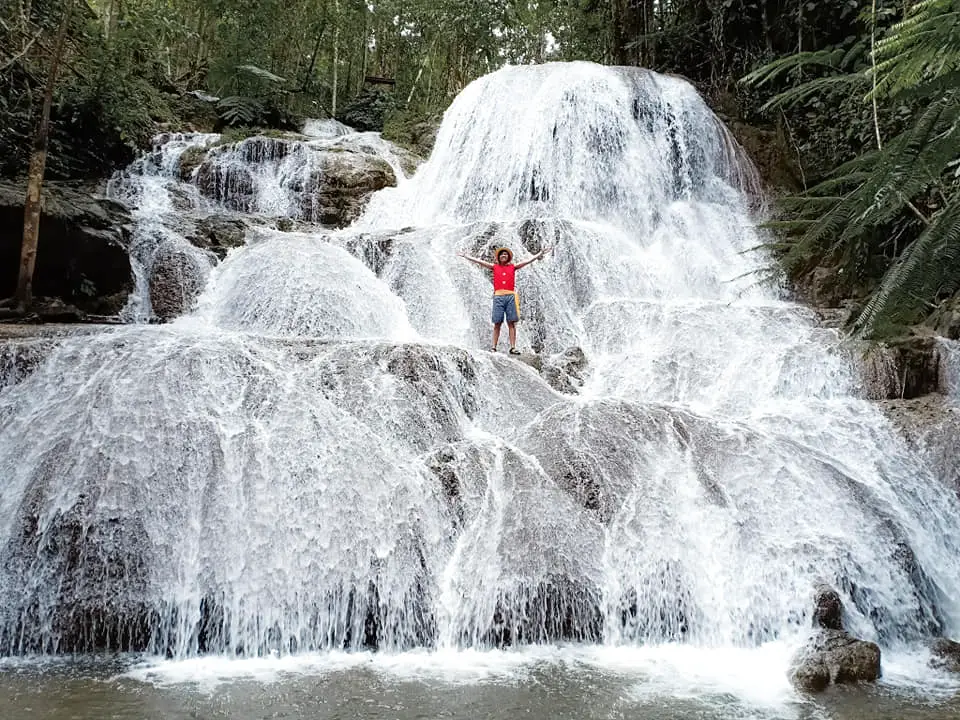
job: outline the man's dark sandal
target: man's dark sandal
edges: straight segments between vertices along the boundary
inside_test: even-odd
[[[521,352],[514,347],[513,347],[509,349],[509,354],[514,355],[521,355]]]

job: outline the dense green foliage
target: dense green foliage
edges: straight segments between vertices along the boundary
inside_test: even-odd
[[[795,278],[819,263],[833,266],[846,293],[864,295],[864,301],[852,321],[853,330],[865,336],[882,337],[921,320],[940,301],[960,290],[960,188],[957,171],[960,166],[960,4],[954,0],[923,0],[900,17],[900,7],[883,8],[864,22],[871,31],[833,48],[781,58],[748,75],[745,81],[759,87],[777,83],[787,76],[806,77],[775,95],[766,105],[775,109],[794,108],[814,101],[838,108],[850,97],[863,114],[868,114],[872,135],[853,157],[839,165],[804,193],[782,200],[783,219],[773,225],[781,231],[782,263]]]
[[[834,267],[842,293],[862,299],[856,330],[873,335],[916,321],[958,284],[956,127],[960,62],[957,0],[925,0],[913,5],[883,0],[551,0],[79,0],[55,100],[49,174],[54,177],[98,176],[129,160],[159,127],[296,126],[300,117],[337,116],[358,124],[383,122],[396,137],[412,136],[423,118],[436,118],[469,81],[504,64],[579,59],[644,66],[689,77],[727,116],[770,127],[795,166],[798,194],[785,199],[777,222],[779,258],[795,280],[818,266]],[[55,32],[65,0],[14,0],[0,5],[0,176],[23,173]]]

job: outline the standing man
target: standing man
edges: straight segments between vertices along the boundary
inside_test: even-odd
[[[515,288],[515,271],[541,258],[553,249],[545,246],[541,251],[525,261],[512,265],[513,253],[507,248],[498,248],[494,254],[497,260],[495,264],[471,257],[462,252],[458,253],[460,257],[491,270],[494,289],[492,316],[493,328],[492,351],[496,353],[503,320],[507,320],[510,346],[509,354],[515,355],[521,354],[516,347],[516,323],[519,319],[519,297]]]

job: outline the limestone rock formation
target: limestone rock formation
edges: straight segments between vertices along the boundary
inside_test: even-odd
[[[190,310],[205,287],[212,263],[206,256],[190,247],[164,243],[156,251],[150,273],[150,299],[154,313],[159,320],[167,321],[179,316]]]
[[[133,285],[133,277],[127,249],[127,237],[131,216],[122,205],[97,195],[94,188],[64,183],[48,182],[44,186],[37,261],[34,278],[34,297],[58,298],[85,313],[100,315],[115,315],[124,307]],[[0,296],[11,296],[16,288],[22,234],[25,187],[19,184],[0,183]]]
[[[316,187],[311,214],[313,219],[332,227],[345,227],[359,216],[371,194],[385,187],[396,185],[396,176],[387,162],[380,157],[357,152],[328,152],[323,159],[322,172],[316,179]]]
[[[900,338],[863,348],[859,358],[867,399],[878,400],[916,398],[929,393],[944,392],[946,380],[944,370],[942,339],[930,334],[922,334]]]
[[[588,364],[587,357],[580,347],[575,346],[548,358],[542,367],[541,374],[548,383],[558,391],[568,394],[577,394],[584,381],[583,373]]]
[[[201,219],[197,224],[195,231],[188,238],[194,246],[210,251],[222,260],[230,249],[244,245],[248,225],[242,218],[219,214],[214,214]]]
[[[930,665],[935,668],[941,669],[960,674],[960,643],[944,638],[937,638],[930,643],[931,658]]]
[[[828,586],[819,584],[815,591],[815,606],[813,618],[815,631],[805,646],[798,651],[792,659],[789,675],[791,682],[800,689],[817,692],[822,691],[831,684],[854,683],[879,679],[881,671],[880,664],[881,655],[879,646],[874,643],[857,639],[844,630],[842,624],[843,607],[839,594]]]
[[[287,217],[321,223],[333,227],[344,227],[357,218],[373,192],[396,184],[396,177],[389,163],[377,154],[363,149],[341,146],[323,148],[314,146],[296,137],[273,138],[256,136],[234,144],[217,146],[207,151],[191,178],[201,194],[234,211]],[[276,186],[267,194],[259,187],[261,169],[271,167],[269,172]]]

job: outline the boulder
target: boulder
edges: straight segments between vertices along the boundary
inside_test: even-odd
[[[322,175],[318,179],[314,197],[306,200],[314,208],[310,218],[325,225],[339,228],[348,225],[360,215],[372,193],[388,186],[396,186],[396,177],[390,165],[381,157],[358,152],[340,151],[326,153],[322,163]]]
[[[938,638],[930,642],[929,648],[931,653],[930,666],[934,668],[960,674],[960,643],[944,638]]]
[[[124,206],[96,194],[94,187],[47,181],[43,188],[39,242],[33,289],[35,297],[56,298],[84,313],[99,315],[116,315],[126,303],[134,283],[127,247],[131,217]],[[22,236],[25,184],[0,183],[0,297],[10,297],[16,289]]]
[[[160,245],[154,256],[150,271],[149,282],[151,306],[156,317],[162,321],[169,321],[191,310],[206,284],[212,264],[207,256],[192,248],[168,242]]]
[[[880,664],[881,654],[879,646],[874,643],[857,639],[842,630],[822,630],[811,638],[806,646],[794,656],[789,673],[791,682],[800,689],[817,692],[823,690],[830,684],[854,683],[864,681],[874,681],[880,677]]]
[[[845,631],[842,626],[843,606],[839,594],[828,585],[820,584],[815,589],[813,621],[815,631],[804,646],[793,656],[788,673],[790,681],[801,690],[816,692],[822,691],[831,684],[854,683],[879,679],[881,670],[880,665],[881,654],[879,646],[874,643],[857,639]]]
[[[246,242],[247,224],[242,218],[216,214],[204,218],[199,221],[194,232],[189,237],[190,242],[197,247],[211,252],[222,260],[230,249],[241,246]]]

